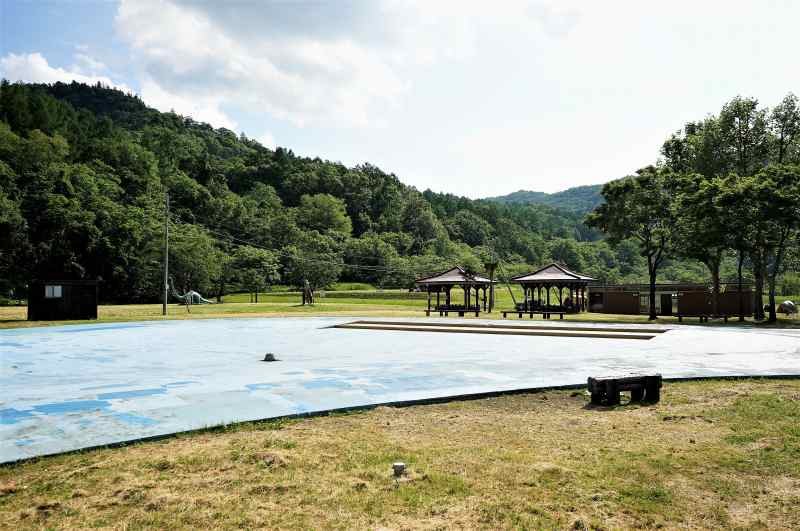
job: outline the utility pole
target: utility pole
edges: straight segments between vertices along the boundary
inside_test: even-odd
[[[498,264],[498,260],[493,249],[492,248],[490,256],[488,260],[484,265],[486,269],[489,276],[490,281],[489,294],[489,313],[491,313],[494,307],[494,282],[495,270]]]
[[[168,193],[165,193],[165,206],[164,229],[164,248],[163,271],[163,279],[164,283],[162,315],[167,316],[168,291],[168,273],[169,262],[168,258],[169,248],[169,197]]]

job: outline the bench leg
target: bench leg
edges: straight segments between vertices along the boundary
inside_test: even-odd
[[[620,398],[618,386],[616,380],[609,380],[606,384],[606,390],[607,406],[616,406],[620,404]]]
[[[643,399],[645,392],[644,388],[637,388],[631,390],[631,401],[634,402],[641,402]]]
[[[683,316],[681,315],[679,315],[678,318],[679,323],[682,323]]]
[[[600,391],[598,389],[594,389],[591,394],[591,404],[594,405],[602,405],[603,399],[604,394]]]
[[[559,314],[560,316],[560,320],[563,320],[564,318],[564,314],[563,313]]]
[[[661,376],[649,376],[645,378],[645,398],[648,402],[655,403],[660,402],[660,398]]]

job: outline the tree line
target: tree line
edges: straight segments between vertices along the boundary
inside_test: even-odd
[[[177,289],[195,289],[210,298],[234,291],[257,292],[274,283],[302,286],[306,279],[315,289],[340,281],[364,282],[383,287],[411,287],[415,278],[459,264],[481,272],[486,262],[501,260],[505,276],[528,271],[550,261],[558,261],[608,283],[641,282],[649,278],[647,260],[636,237],[607,237],[598,225],[587,224],[582,213],[542,205],[470,199],[406,186],[396,176],[368,163],[349,168],[338,162],[298,156],[286,148],[270,149],[243,135],[147,107],[137,96],[106,87],[76,83],[46,85],[0,82],[0,297],[24,295],[26,285],[34,278],[100,278],[103,302],[154,302],[160,298],[165,195],[170,195],[170,267]],[[663,252],[656,271],[659,280],[698,281],[707,278],[702,263],[693,256]],[[725,252],[719,268],[722,279],[736,278],[736,258]],[[696,146],[700,140],[684,134],[675,137],[676,154],[678,141]],[[796,145],[787,140],[784,156],[789,163],[796,155]],[[677,163],[671,154],[659,172]],[[751,269],[748,252],[745,275]]]
[[[754,281],[755,318],[764,319],[763,298],[765,283],[768,291],[769,321],[776,321],[776,287],[780,275],[788,269],[798,270],[798,240],[800,232],[800,109],[797,96],[790,94],[772,109],[760,107],[756,99],[737,97],[725,104],[719,113],[688,124],[664,142],[659,163],[639,170],[636,174],[604,185],[602,192],[605,202],[589,215],[586,223],[607,233],[609,243],[634,240],[647,263],[650,292],[650,318],[655,319],[655,283],[664,261],[671,257],[697,260],[707,267],[712,291],[712,312],[717,315],[722,266],[726,258],[735,260],[739,290],[746,276]]]
[[[506,205],[417,190],[402,184],[397,177],[369,164],[351,167],[317,158],[298,157],[286,148],[268,149],[243,135],[147,107],[138,97],[99,85],[67,84],[39,85],[3,82],[0,86],[0,295],[24,296],[26,285],[34,278],[102,278],[101,298],[106,302],[145,302],[159,299],[165,193],[170,195],[170,264],[177,288],[198,290],[211,297],[235,290],[257,291],[274,282],[300,286],[305,279],[318,288],[339,280],[364,282],[387,287],[409,287],[415,277],[457,264],[479,271],[487,258],[503,260],[510,274],[556,259],[611,281],[641,277],[642,261],[628,246],[613,251],[579,215],[540,205]]]

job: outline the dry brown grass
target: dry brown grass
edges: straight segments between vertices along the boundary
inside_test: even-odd
[[[10,529],[35,528],[388,528],[393,529],[496,528],[741,528],[800,529],[800,380],[665,384],[662,403],[654,406],[625,406],[614,409],[587,407],[584,394],[560,391],[406,408],[380,408],[367,412],[292,421],[245,424],[126,447],[53,457],[0,468],[0,526]],[[398,482],[391,477],[390,464],[398,459],[409,464],[409,474]]]

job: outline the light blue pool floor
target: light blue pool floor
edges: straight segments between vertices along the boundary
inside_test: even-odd
[[[537,337],[395,331],[333,329],[328,326],[354,320],[339,318],[295,318],[291,319],[231,319],[83,325],[0,331],[0,462],[234,422],[345,407],[473,393],[585,382],[587,377],[632,371],[661,372],[665,377],[690,376],[800,374],[800,331],[688,327],[677,328],[648,340]],[[266,352],[273,352],[281,360],[270,364],[261,361]]]

